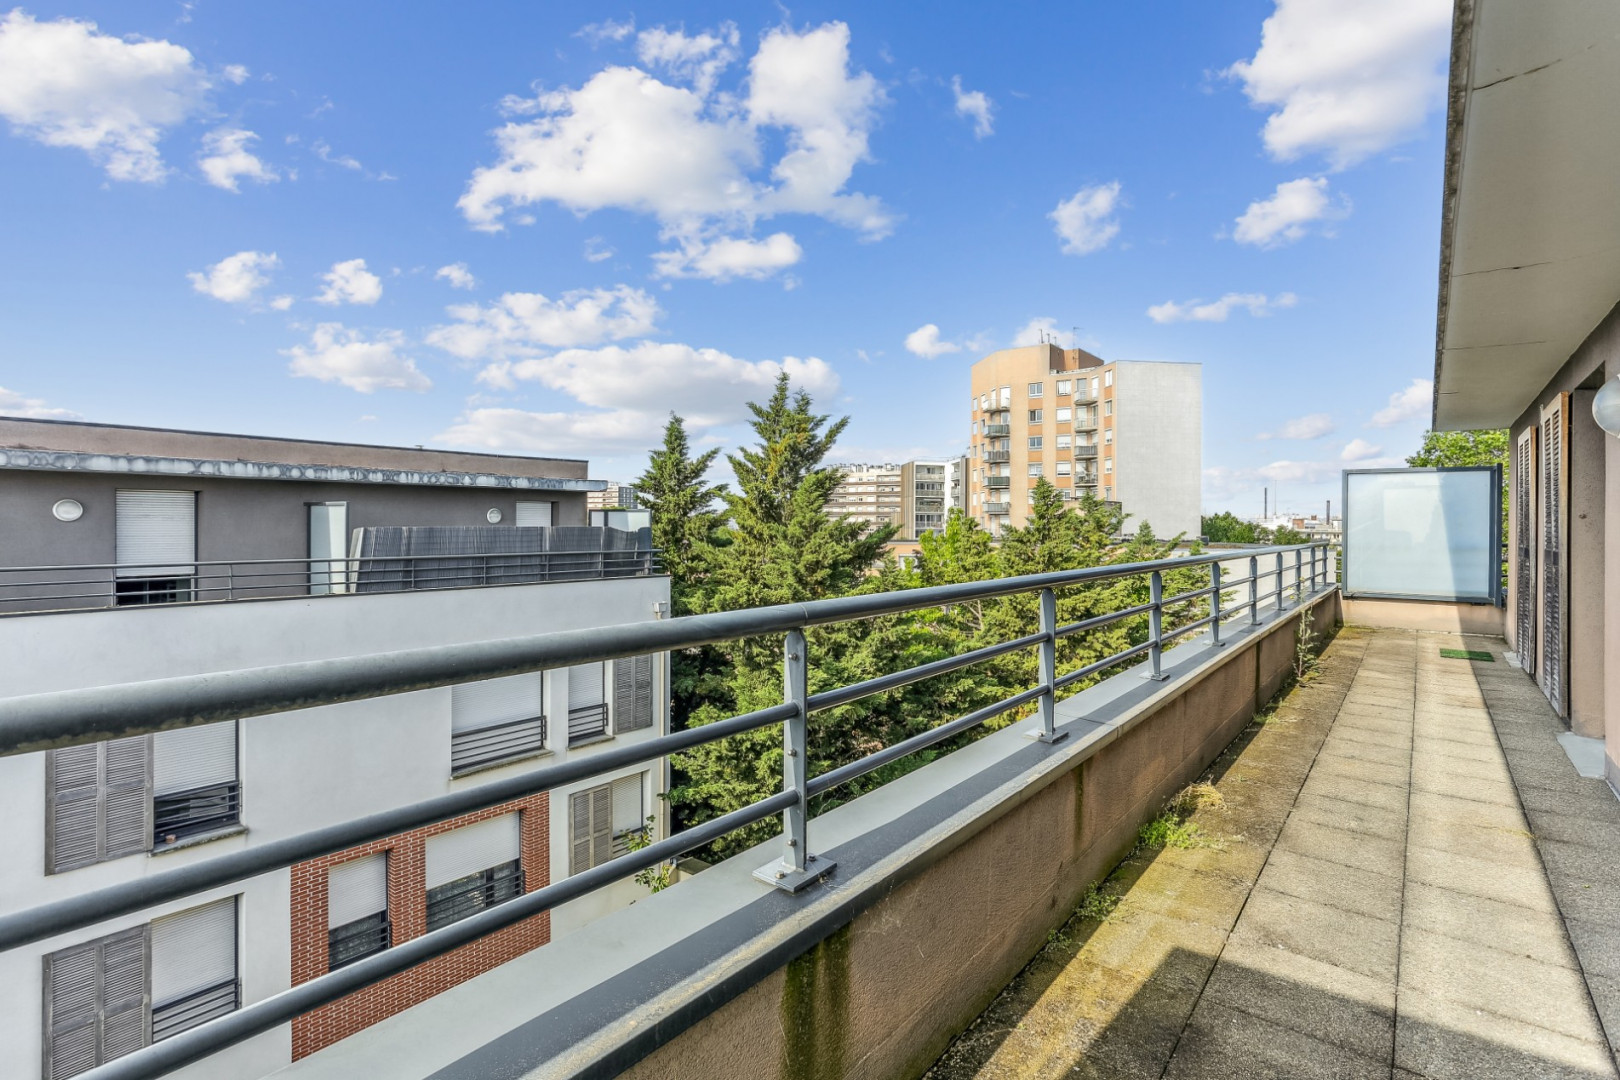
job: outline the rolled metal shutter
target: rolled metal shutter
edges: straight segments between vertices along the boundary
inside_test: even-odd
[[[602,704],[605,702],[603,664],[598,662],[568,667],[568,701],[570,711]]]
[[[430,837],[426,840],[426,887],[430,889],[488,869],[518,860],[521,853],[519,813],[511,813]]]
[[[237,724],[234,720],[160,732],[153,736],[154,794],[163,795],[235,782],[237,778]]]
[[[552,516],[552,502],[540,502],[518,501],[516,505],[514,525],[518,527],[551,527],[553,523]]]
[[[151,925],[151,982],[153,1003],[156,1008],[225,983],[234,983],[237,976],[237,900],[234,896],[154,921]]]
[[[117,571],[118,577],[166,577],[189,576],[195,574],[196,548],[196,493],[188,491],[118,490],[116,494],[116,560],[120,565]]]
[[[1537,663],[1536,622],[1537,578],[1536,451],[1537,426],[1524,430],[1518,441],[1512,467],[1514,543],[1516,564],[1514,568],[1515,598],[1515,647],[1521,666],[1526,673],[1535,675]]]
[[[328,927],[335,928],[387,910],[387,855],[380,853],[352,860],[333,867],[328,871]]]
[[[525,674],[456,685],[452,687],[452,732],[462,732],[519,720],[542,716],[542,673],[534,672]]]
[[[644,792],[646,773],[638,773],[632,776],[616,779],[611,786],[612,808],[612,828],[615,835],[644,828],[645,822]]]

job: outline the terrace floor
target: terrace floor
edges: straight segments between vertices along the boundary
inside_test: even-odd
[[[1615,1078],[1620,1024],[1620,805],[1602,780],[1580,778],[1556,739],[1562,726],[1528,677],[1503,661],[1501,640],[1345,628],[1324,651],[1317,673],[1228,749],[1206,777],[1218,792],[1190,815],[1197,829],[1185,846],[1140,850],[1118,868],[1100,891],[1118,905],[1099,922],[1107,902],[1086,904],[929,1072],[928,1080],[1033,1080],[1037,1078],[1459,1078]],[[1492,662],[1441,658],[1441,647],[1489,651]]]

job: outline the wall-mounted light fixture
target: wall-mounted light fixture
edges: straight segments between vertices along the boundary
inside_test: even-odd
[[[1608,380],[1593,398],[1592,409],[1595,422],[1608,434],[1620,437],[1620,375],[1615,378]]]
[[[82,517],[84,510],[83,506],[79,501],[72,499],[63,499],[57,501],[52,508],[53,516],[64,522],[73,522]]]
[[[486,513],[486,518],[489,523],[493,524],[497,524],[501,522],[503,517],[502,511],[498,508],[490,508]]]

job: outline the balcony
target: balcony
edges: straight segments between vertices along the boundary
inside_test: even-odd
[[[988,450],[984,452],[984,460],[989,463],[1005,463],[1010,462],[1011,454],[1010,450]]]
[[[983,504],[983,512],[989,516],[1005,516],[1010,514],[1010,504],[1005,502],[987,502]]]
[[[1009,423],[987,423],[984,427],[984,434],[988,437],[1006,437],[1011,435],[1011,427]]]
[[[1078,459],[1093,459],[1097,457],[1097,447],[1093,444],[1081,445],[1073,447],[1074,457]]]
[[[1011,478],[1006,476],[990,476],[985,478],[985,484],[987,488],[994,489],[1001,489],[1010,488]]]
[[[1098,425],[1095,410],[1077,410],[1073,422],[1073,430],[1078,431],[1097,431]]]

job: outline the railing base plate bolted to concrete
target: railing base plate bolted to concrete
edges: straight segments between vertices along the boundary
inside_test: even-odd
[[[800,870],[782,862],[776,862],[755,870],[753,876],[757,879],[776,888],[796,894],[835,870],[836,862],[811,854],[806,856],[806,869]]]

